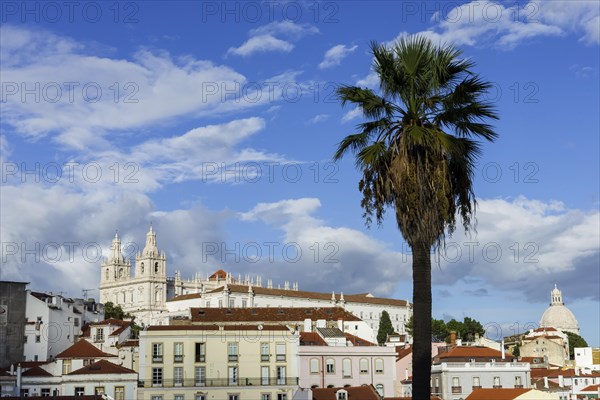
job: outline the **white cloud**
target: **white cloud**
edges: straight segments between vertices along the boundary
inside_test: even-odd
[[[360,87],[375,88],[379,85],[379,78],[376,72],[375,71],[371,71],[366,77],[361,79],[356,82],[356,85]]]
[[[500,3],[491,1],[473,1],[453,8],[443,15],[439,12],[434,14],[431,20],[435,22],[435,27],[418,33],[429,38],[436,43],[453,43],[457,45],[475,46],[480,45],[491,45],[504,49],[511,49],[527,41],[538,37],[551,36],[559,36],[573,33],[580,36],[580,40],[589,44],[600,43],[598,20],[600,11],[595,2],[585,1],[570,1],[537,0],[521,5],[506,6]],[[396,39],[408,35],[407,31],[402,33]]]
[[[284,40],[278,39],[268,34],[255,36],[249,39],[240,46],[236,48],[233,47],[228,50],[227,54],[232,54],[242,56],[248,56],[260,52],[278,51],[289,52],[294,48],[293,44]]]
[[[134,129],[154,127],[167,123],[174,117],[223,114],[269,104],[282,99],[281,88],[274,89],[256,82],[246,88],[247,78],[228,67],[186,57],[175,60],[166,52],[141,50],[135,53],[132,60],[85,55],[85,46],[49,33],[3,26],[1,30],[3,94],[5,98],[0,113],[3,121],[19,134],[34,140],[50,134],[65,147],[81,150],[110,148],[110,143],[104,138],[109,132],[115,136]],[[271,82],[291,82],[297,73],[290,72],[274,77],[266,78]],[[25,90],[34,89],[35,93],[25,95]],[[239,94],[232,97],[232,91]]]
[[[328,119],[330,115],[326,114],[319,114],[317,115],[316,115],[312,118],[309,121],[310,124],[316,124],[324,121]]]
[[[289,52],[295,47],[291,41],[296,41],[307,35],[319,33],[318,28],[307,24],[298,24],[291,21],[275,21],[268,24],[252,30],[249,32],[250,38],[240,46],[228,48],[227,55],[231,54],[245,57],[257,53],[274,51]],[[281,36],[288,40],[280,39]]]
[[[355,107],[355,108],[345,113],[342,117],[341,122],[344,123],[348,122],[357,118],[362,114],[361,110],[359,107]]]
[[[333,67],[339,65],[343,59],[356,50],[358,46],[356,45],[351,47],[340,44],[333,47],[326,51],[323,61],[318,65],[319,69],[324,69]]]

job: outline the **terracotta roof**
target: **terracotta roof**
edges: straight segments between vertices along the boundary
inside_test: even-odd
[[[597,385],[591,385],[586,387],[579,392],[592,392],[597,393],[600,389],[600,384],[595,384]]]
[[[545,380],[542,378],[535,378],[531,380],[532,385],[531,386],[536,389],[544,390],[546,384]],[[548,380],[548,389],[545,389],[546,390],[550,389],[553,390],[557,390],[564,389],[564,387],[562,387],[557,383],[551,380]]]
[[[202,298],[201,293],[190,293],[188,294],[187,294],[176,296],[169,300],[166,301],[168,302],[172,302],[186,300],[198,298]]]
[[[501,351],[486,347],[474,346],[457,346],[444,353],[438,355],[437,358],[441,359],[452,358],[466,358],[470,357],[475,358],[479,357],[482,358],[491,358],[496,357],[498,358],[503,357]],[[511,353],[506,352],[504,357],[509,359],[513,357]]]
[[[221,328],[226,331],[253,331],[257,330],[274,331],[289,331],[289,329],[282,325],[259,325],[261,324],[253,325],[225,325],[220,327],[214,324],[212,325],[157,325],[148,327],[146,331],[197,331],[217,331]]]
[[[371,342],[356,336],[348,333],[344,333],[345,336],[347,340],[351,342],[354,346],[377,346],[377,345]]]
[[[131,321],[118,319],[114,318],[110,318],[102,321],[90,323],[89,325],[92,326],[117,325],[118,326],[128,325],[131,324]]]
[[[534,330],[534,332],[538,332],[551,331],[556,331],[558,330],[552,327],[545,327],[547,328],[542,327]]]
[[[347,321],[361,321],[360,319],[349,312],[340,307],[318,308],[268,308],[263,307],[259,308],[190,308],[192,322],[223,322],[227,321],[252,322],[271,322],[292,321],[299,322],[308,319],[314,320],[323,319],[331,321],[336,321],[340,319]]]
[[[252,286],[252,290],[257,294],[276,296],[306,298],[331,301],[331,294],[319,292],[304,291],[285,289],[267,288],[255,286]],[[350,302],[398,306],[407,306],[408,302],[404,300],[370,297],[363,294],[354,295],[350,294],[344,296],[346,303]],[[248,286],[246,285],[229,284],[227,287],[231,292],[246,293],[248,292]],[[225,287],[220,287],[208,292],[211,293],[222,292]],[[339,301],[339,295],[337,297]]]
[[[67,375],[77,375],[100,374],[137,374],[134,370],[129,369],[119,365],[114,364],[106,360],[100,360],[96,362],[74,371]]]
[[[19,365],[23,368],[31,368],[37,366],[47,364],[51,362],[49,361],[22,361],[12,364],[16,367],[18,365]]]
[[[116,357],[116,356],[102,351],[96,347],[92,344],[85,340],[80,340],[56,356],[57,359],[61,359],[63,358],[67,359],[88,358],[95,358]]]
[[[465,400],[512,400],[523,394],[528,392],[533,389],[504,388],[500,389],[475,389]]]
[[[129,339],[118,345],[118,347],[138,347],[139,345],[139,340],[137,339]]]
[[[540,368],[532,368],[530,373],[532,378],[545,377],[557,378],[560,374],[564,377],[600,377],[600,371],[591,371],[590,373],[586,373],[582,370],[579,370],[579,373],[577,375],[575,369],[567,369],[565,370],[553,368],[554,369]]]
[[[22,376],[31,377],[52,377],[53,375],[47,371],[38,366],[35,366],[31,368],[22,373]]]
[[[384,400],[412,400],[412,397],[384,397]],[[431,396],[431,400],[442,400],[440,397],[436,396]]]
[[[220,269],[215,272],[209,277],[209,280],[217,280],[218,277],[221,281],[222,280],[226,279],[227,275],[227,273],[222,269]]]
[[[129,321],[127,321],[127,323],[123,325],[119,328],[112,332],[109,336],[117,336],[119,335],[133,324],[133,322]]]
[[[403,348],[402,348],[399,346],[396,347],[396,351],[397,355],[396,356],[396,360],[399,360],[411,354],[412,354],[412,345],[411,347],[410,345]]]
[[[336,400],[336,395],[337,391],[342,390],[347,391],[348,395],[348,400],[381,400],[380,396],[372,385],[364,385],[362,386],[348,387],[326,388],[317,388],[311,389],[313,396],[313,400]]]
[[[303,346],[326,346],[327,344],[324,340],[318,333],[314,332],[300,332],[300,345]]]

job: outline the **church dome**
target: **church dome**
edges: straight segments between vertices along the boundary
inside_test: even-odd
[[[564,304],[562,300],[562,292],[555,286],[551,293],[551,304],[545,311],[542,316],[540,323],[540,327],[551,327],[574,333],[579,335],[579,329],[578,322],[574,315]]]

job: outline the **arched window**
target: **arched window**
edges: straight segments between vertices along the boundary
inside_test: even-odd
[[[155,273],[158,273],[159,271],[159,263],[157,262],[155,262]]]
[[[365,374],[369,372],[369,363],[368,359],[364,358],[361,358],[363,359],[360,359],[359,368],[361,374]]]
[[[318,374],[319,372],[319,359],[315,358],[312,358],[310,361],[310,373],[313,374]]]
[[[382,384],[377,384],[375,387],[380,396],[384,397],[384,385]]]
[[[142,262],[140,266],[141,268],[141,272],[143,275],[144,271],[144,263]]]
[[[123,268],[120,268],[118,274],[119,278],[123,277]]]
[[[105,272],[105,279],[108,280],[109,278],[109,269],[107,268]]]
[[[377,358],[376,360],[375,358],[375,373],[383,373],[384,371],[384,364],[382,359],[381,358]]]
[[[342,362],[342,376],[345,378],[351,377],[352,376],[351,369],[352,371],[351,361],[349,358],[345,358]]]
[[[330,358],[326,360],[326,372],[329,373],[335,373],[335,361],[332,359]]]
[[[155,293],[155,302],[157,302],[157,303],[161,302],[161,290],[159,289],[157,289]]]

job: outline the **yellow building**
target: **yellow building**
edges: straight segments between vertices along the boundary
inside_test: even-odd
[[[151,326],[140,333],[138,400],[291,400],[298,387],[298,369],[297,365],[299,334],[295,329],[280,325],[247,324],[243,325],[175,325]]]

